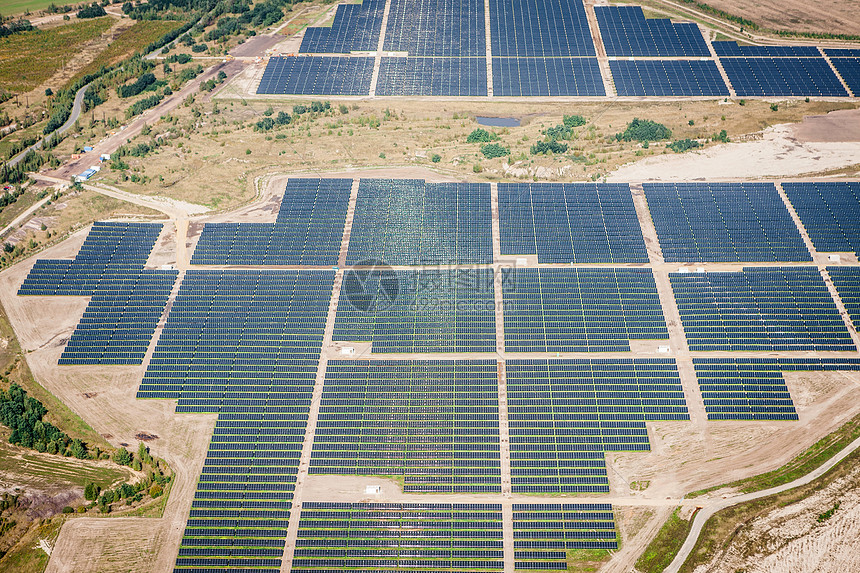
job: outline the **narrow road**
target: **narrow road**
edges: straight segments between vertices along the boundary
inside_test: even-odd
[[[19,153],[7,162],[7,166],[13,167],[22,161],[25,155],[31,151],[35,151],[42,148],[43,143],[55,134],[61,135],[74,125],[81,113],[84,94],[91,84],[87,84],[79,89],[76,93],[71,114],[68,120],[57,130],[45,136],[39,141],[33,145]]]
[[[23,212],[4,228],[0,232],[0,237],[5,236],[7,232],[8,232],[25,221],[52,197],[48,195]]]
[[[738,504],[780,493],[808,484],[826,473],[849,455],[860,447],[860,438],[858,438],[840,452],[817,469],[798,479],[780,486],[719,501],[700,510],[694,519],[691,530],[675,558],[663,573],[678,573],[681,567],[692,552],[705,524],[713,515],[719,511]]]

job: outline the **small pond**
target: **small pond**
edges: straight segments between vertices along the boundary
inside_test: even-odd
[[[512,117],[489,117],[477,116],[476,120],[478,124],[486,126],[499,127],[519,127],[521,124],[520,119]]]

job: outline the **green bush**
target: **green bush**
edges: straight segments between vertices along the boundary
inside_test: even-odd
[[[701,147],[701,145],[698,141],[689,139],[683,139],[671,142],[667,147],[677,153],[681,153],[697,148]]]
[[[441,155],[437,154],[433,153],[430,158],[433,163],[438,163],[440,162],[442,158]]]
[[[191,51],[194,53],[200,53],[206,51],[207,47],[208,46],[204,43],[200,43],[196,44],[191,47]]]
[[[616,135],[617,141],[657,141],[669,139],[672,134],[671,130],[664,125],[650,120],[641,120],[635,117],[628,125],[625,131]]]
[[[548,141],[540,141],[531,146],[530,151],[533,155],[539,154],[558,153],[565,153],[568,149],[568,145],[554,140],[550,140]]]
[[[472,131],[467,138],[467,143],[485,143],[500,140],[499,136],[493,132],[490,132],[481,128],[479,128]]]
[[[481,146],[481,151],[484,156],[489,159],[511,155],[509,149],[497,143],[488,143]]]
[[[586,125],[587,121],[583,116],[579,115],[563,115],[563,122],[564,126],[572,128],[581,126]]]

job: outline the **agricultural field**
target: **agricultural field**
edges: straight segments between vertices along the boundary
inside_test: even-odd
[[[729,13],[746,18],[767,29],[785,31],[795,31],[814,34],[840,34],[852,36],[860,36],[860,14],[855,10],[848,8],[843,0],[823,0],[819,2],[811,3],[798,0],[759,0],[755,2],[748,2],[736,0],[707,0],[706,4]]]
[[[22,15],[28,12],[33,13],[47,8],[52,4],[59,6],[71,5],[80,3],[75,1],[53,0],[6,0],[3,4],[1,13],[3,16]]]

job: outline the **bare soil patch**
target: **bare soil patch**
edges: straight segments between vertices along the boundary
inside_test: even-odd
[[[779,30],[860,35],[860,12],[856,8],[856,4],[849,0],[822,0],[812,3],[801,0],[755,0],[751,2],[742,0],[708,0],[707,4],[735,15],[742,16],[764,27]]]

